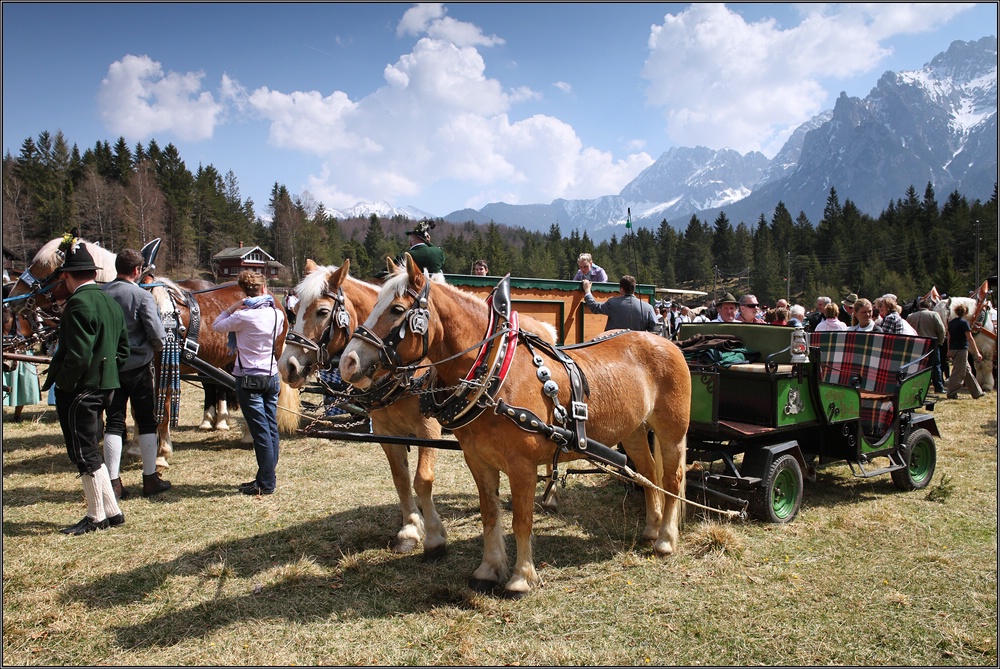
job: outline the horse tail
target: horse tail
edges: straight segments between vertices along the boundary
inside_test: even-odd
[[[283,434],[295,434],[299,427],[300,397],[299,391],[291,387],[283,381],[280,381],[280,387],[278,399],[278,411],[277,416],[279,432]]]

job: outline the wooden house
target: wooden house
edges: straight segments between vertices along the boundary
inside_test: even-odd
[[[224,249],[212,257],[212,269],[218,283],[222,283],[235,280],[242,270],[251,270],[256,271],[270,280],[275,279],[284,266],[276,260],[259,246],[244,246],[241,241],[239,246]]]

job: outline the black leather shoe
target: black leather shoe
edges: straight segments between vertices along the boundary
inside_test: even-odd
[[[100,530],[107,529],[109,526],[108,518],[101,521],[95,521],[88,516],[86,516],[75,525],[61,529],[60,532],[66,534],[76,536]]]
[[[254,482],[249,486],[240,488],[240,492],[246,495],[270,495],[274,493],[273,489],[269,491],[261,488]]]
[[[250,488],[256,488],[257,484],[255,480],[250,482],[242,483],[238,485],[238,489],[242,491],[243,489]]]
[[[124,512],[120,512],[119,514],[107,518],[108,527],[116,527],[125,524]]]

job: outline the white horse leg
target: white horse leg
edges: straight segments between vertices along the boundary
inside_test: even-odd
[[[212,430],[216,417],[216,407],[213,405],[204,409],[203,419],[198,428],[200,430]]]
[[[224,397],[218,401],[216,409],[216,415],[214,423],[214,429],[221,431],[227,431],[230,429],[228,421],[230,417],[228,409],[228,403]]]
[[[975,338],[976,344],[983,356],[983,360],[975,362],[975,371],[977,379],[981,388],[985,392],[989,392],[995,390],[995,384],[993,374],[993,360],[996,353],[996,342],[985,335],[981,334]]]
[[[641,427],[622,441],[625,451],[632,460],[638,473],[655,484],[660,485],[661,475],[656,469],[653,455],[650,451],[646,427]],[[642,535],[643,539],[655,543],[659,535],[663,517],[663,504],[662,493],[643,485],[643,490],[645,497],[645,527]]]
[[[411,553],[424,536],[424,521],[413,495],[410,482],[406,446],[398,444],[381,444],[388,459],[393,480],[398,495],[402,520],[402,527],[397,533],[393,550],[398,553]]]
[[[420,503],[423,516],[425,533],[424,542],[424,556],[428,559],[436,559],[442,557],[446,550],[446,531],[434,503],[432,493],[434,478],[434,469],[437,453],[436,449],[428,447],[418,447],[418,456],[417,469],[414,479],[414,488]]]

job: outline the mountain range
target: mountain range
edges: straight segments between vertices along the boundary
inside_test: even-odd
[[[616,195],[524,205],[492,203],[480,209],[460,209],[442,217],[449,222],[498,223],[546,233],[554,223],[565,234],[574,229],[598,242],[623,235],[629,212],[634,226],[656,229],[664,218],[675,228],[684,229],[693,214],[709,224],[723,211],[732,223],[755,224],[762,214],[769,221],[775,206],[782,201],[794,218],[802,211],[815,225],[820,220],[832,187],[842,203],[849,198],[861,211],[876,217],[892,201],[903,197],[911,185],[921,197],[929,182],[940,200],[955,189],[970,199],[988,200],[997,181],[997,37],[989,36],[974,42],[956,41],[919,70],[897,73],[887,70],[864,100],[841,93],[832,110],[825,111],[798,127],[772,160],[757,151],[741,155],[734,150],[678,147],[669,149]],[[412,207],[396,208],[385,202],[374,204],[360,203],[349,210],[329,212],[338,217],[370,216],[420,218],[433,216]]]

